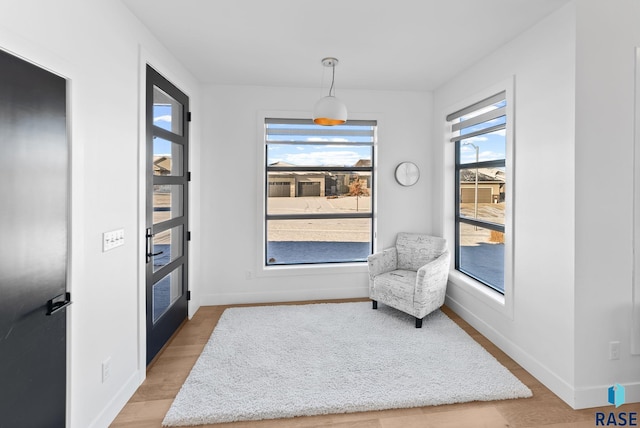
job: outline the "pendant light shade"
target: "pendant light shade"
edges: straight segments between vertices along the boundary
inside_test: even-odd
[[[343,124],[347,121],[347,108],[339,99],[335,97],[334,83],[335,81],[335,67],[338,63],[338,59],[329,57],[323,59],[322,62],[323,66],[332,68],[332,81],[328,96],[322,98],[316,102],[313,113],[313,122],[319,125],[331,126]]]
[[[347,119],[347,108],[339,99],[334,96],[329,95],[329,96],[324,97],[317,101],[314,108],[313,120],[316,124],[329,126],[338,125],[345,123]]]

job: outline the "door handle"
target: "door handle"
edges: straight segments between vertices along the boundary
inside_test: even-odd
[[[146,263],[148,263],[152,260],[152,256],[153,257],[164,253],[164,251],[160,251],[156,253],[152,253],[152,239],[153,235],[152,230],[151,228],[147,228],[146,231]]]
[[[49,316],[67,307],[72,303],[70,294],[71,293],[67,292],[55,297],[47,302],[47,311],[46,315]]]
[[[146,263],[148,264],[151,260],[152,255],[151,255],[152,235],[153,237],[151,228],[147,228],[146,231],[146,252],[145,250],[146,258]]]

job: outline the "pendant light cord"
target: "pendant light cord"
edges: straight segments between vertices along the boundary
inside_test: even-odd
[[[329,96],[332,96],[332,91],[334,91],[335,72],[335,64],[333,64],[332,67],[332,79],[331,86],[329,92]],[[335,94],[334,95],[335,97]]]

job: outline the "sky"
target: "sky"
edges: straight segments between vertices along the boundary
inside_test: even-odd
[[[154,105],[154,125],[167,130],[171,131],[171,105]],[[171,155],[171,142],[157,137],[154,140],[154,147],[153,151],[155,156],[162,155]]]
[[[478,153],[478,160],[481,162],[491,160],[505,159],[505,139],[506,133],[505,129],[491,133],[477,136],[468,139],[462,140],[462,145],[460,150],[461,162],[462,164],[474,162],[476,161],[476,150],[472,145],[473,144],[479,148]],[[467,145],[464,143],[471,143]]]
[[[478,147],[478,161],[498,160],[506,158],[506,130],[502,129],[494,132],[480,135],[466,139],[461,141],[460,155],[462,164],[476,162],[476,149],[474,145]],[[480,123],[476,125],[461,129],[460,132],[463,135],[497,125],[506,123],[506,117],[502,116],[495,119]],[[498,103],[476,111],[466,116],[461,118],[461,120],[466,120],[470,118],[507,105],[505,100]]]
[[[364,143],[372,141],[372,135],[356,135],[360,133],[365,134],[372,131],[370,127],[356,126],[348,126],[330,127],[305,124],[275,124],[269,123],[267,127],[267,165],[279,162],[283,162],[297,166],[352,166],[362,159],[372,160],[372,146],[367,144],[363,145],[353,144],[351,143]]]
[[[372,148],[368,146],[326,145],[303,145],[281,144],[268,144],[267,151],[267,164],[272,164],[278,162],[284,162],[298,166],[353,166],[358,160],[365,159],[371,160],[371,154]]]

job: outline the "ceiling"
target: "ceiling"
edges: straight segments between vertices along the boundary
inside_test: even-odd
[[[300,87],[326,87],[331,71],[321,66],[321,59],[330,56],[338,58],[336,88],[425,91],[434,89],[567,3],[568,0],[242,0],[121,0],[200,82],[218,84]]]

